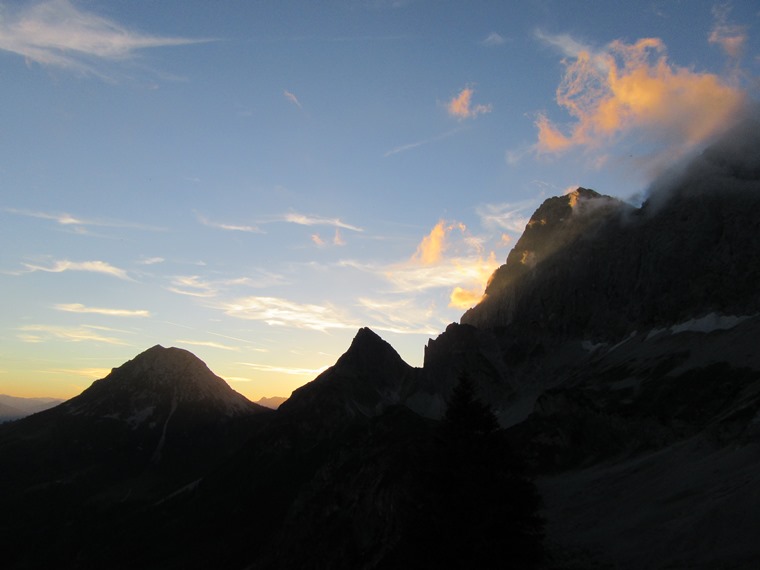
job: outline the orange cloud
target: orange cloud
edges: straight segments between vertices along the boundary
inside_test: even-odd
[[[390,266],[384,271],[384,275],[394,286],[396,292],[413,293],[430,289],[441,288],[451,291],[449,306],[456,308],[468,308],[476,304],[481,299],[487,283],[492,274],[500,265],[493,250],[487,256],[483,238],[470,235],[462,222],[447,223],[441,219],[422,240],[413,256],[405,263]]]
[[[570,53],[572,59],[567,61],[564,76],[557,90],[556,101],[576,119],[568,131],[558,128],[544,115],[539,115],[536,121],[538,132],[537,151],[547,153],[559,153],[577,146],[600,147],[617,135],[640,129],[654,142],[676,143],[690,148],[716,134],[731,123],[745,104],[745,93],[711,73],[700,73],[673,65],[668,61],[665,45],[657,38],[644,38],[631,45],[618,40],[608,45],[605,51],[596,54],[577,44],[578,51]],[[567,38],[553,39],[539,36],[561,46],[567,45]]]
[[[450,296],[449,306],[454,308],[463,309],[468,309],[479,303],[483,295],[483,291],[479,289],[477,290],[470,290],[459,287],[455,287]]]
[[[442,219],[435,226],[428,235],[423,238],[411,260],[424,265],[431,265],[440,261],[445,247],[445,242],[447,230]]]
[[[491,105],[485,105],[479,104],[472,107],[471,99],[474,92],[473,88],[465,88],[447,104],[447,110],[450,115],[462,119],[473,118],[480,114],[490,113],[492,109]]]

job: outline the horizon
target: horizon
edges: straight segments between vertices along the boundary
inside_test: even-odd
[[[638,204],[659,174],[703,149],[758,99],[760,60],[760,11],[754,2],[653,3],[646,6],[548,2],[525,5],[407,1],[335,2],[326,7],[300,1],[245,5],[135,1],[121,6],[104,1],[0,2],[0,66],[7,80],[0,169],[3,248],[0,257],[3,321],[0,331],[0,393],[22,397],[71,398],[156,343],[189,350],[246,398],[286,397],[339,359],[360,327],[368,327],[390,343],[408,364],[421,367],[425,345],[480,300],[489,277],[505,260],[534,210],[546,199],[580,186]]]

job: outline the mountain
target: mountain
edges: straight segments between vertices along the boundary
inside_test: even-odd
[[[756,347],[760,334],[760,221],[760,131],[756,122],[750,127],[742,126],[680,170],[654,185],[650,198],[638,209],[583,189],[546,201],[536,212],[506,262],[493,276],[482,302],[462,316],[462,326],[473,326],[498,344],[516,391],[502,400],[490,400],[500,410],[511,440],[533,467],[544,499],[547,537],[558,567],[671,568],[753,568],[760,556],[752,531],[760,522],[760,479],[756,474],[760,464],[760,357]]]
[[[5,538],[22,544],[43,539],[51,542],[51,552],[75,554],[85,536],[75,539],[62,534],[59,525],[67,521],[80,531],[92,531],[113,513],[141,507],[167,496],[202,477],[208,468],[236,449],[246,437],[249,421],[272,412],[247,400],[210,371],[202,361],[185,350],[155,346],[119,367],[77,396],[53,408],[0,427],[0,504],[5,514],[0,532]],[[43,523],[38,519],[42,509],[49,512]]]
[[[0,394],[0,422],[18,419],[52,407],[61,403],[64,400],[53,398],[23,398]]]
[[[276,410],[289,398],[285,397],[273,396],[275,397],[263,397],[256,401],[257,404],[267,408]]]
[[[309,410],[308,416],[317,420],[319,426],[357,417],[374,417],[389,407],[404,401],[415,384],[416,372],[412,367],[405,363],[392,346],[368,328],[363,328],[358,331],[349,348],[335,364],[311,382],[293,392],[289,400],[282,404],[279,410],[289,415],[304,410]]]

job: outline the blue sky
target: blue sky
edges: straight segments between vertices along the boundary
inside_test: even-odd
[[[0,1],[0,244],[0,394],[71,397],[116,366],[154,344],[187,348],[249,398],[288,394],[337,360],[361,325],[371,327],[392,344],[410,364],[421,365],[424,345],[479,299],[490,273],[503,261],[533,211],[544,199],[580,185],[636,202],[656,173],[702,148],[757,98],[760,63],[760,9],[756,2],[486,2],[408,1],[256,2],[52,0],[40,2]]]

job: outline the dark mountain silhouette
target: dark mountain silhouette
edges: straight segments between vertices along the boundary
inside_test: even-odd
[[[52,561],[44,556],[51,553],[62,559],[67,552],[73,557],[86,539],[82,532],[96,528],[113,513],[150,504],[195,481],[210,467],[238,447],[248,432],[246,422],[258,414],[271,412],[247,400],[210,371],[203,362],[185,350],[155,346],[116,369],[79,395],[53,408],[2,426],[0,433],[0,504],[3,514],[1,536],[16,546],[10,551],[21,556],[30,554],[41,568]],[[49,549],[32,549],[36,541],[49,542]]]
[[[286,397],[275,396],[271,397],[263,397],[255,402],[260,405],[272,409],[278,409],[288,398]]]
[[[407,366],[392,347],[369,329],[361,329],[337,364],[297,391],[275,412],[265,412],[235,393],[188,352],[154,347],[61,406],[0,427],[0,512],[7,513],[0,534],[13,547],[10,568],[351,568],[457,567],[636,568],[756,568],[760,553],[755,534],[760,525],[760,370],[760,123],[751,120],[657,182],[640,208],[584,188],[542,203],[504,264],[494,273],[482,302],[427,345],[423,368]]]

